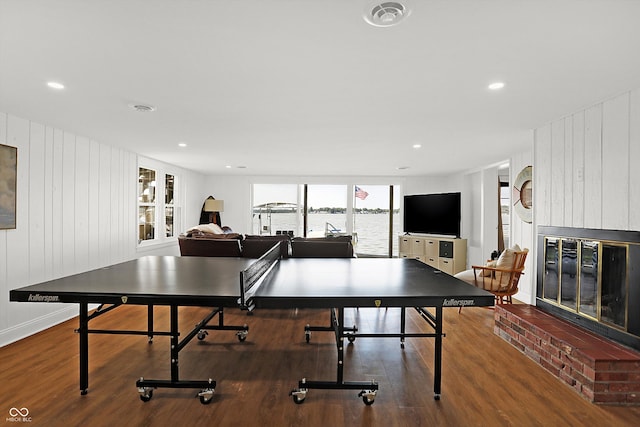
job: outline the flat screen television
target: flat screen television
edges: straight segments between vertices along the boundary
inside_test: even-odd
[[[461,193],[455,193],[426,194],[418,195],[410,195],[404,196],[404,232],[409,233],[419,233],[441,235],[460,237],[461,207]]]

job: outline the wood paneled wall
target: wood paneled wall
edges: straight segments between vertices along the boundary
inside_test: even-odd
[[[18,147],[17,212],[17,228],[13,230],[0,230],[0,345],[23,335],[26,328],[31,333],[77,313],[76,306],[16,303],[8,302],[8,294],[10,289],[99,267],[136,257],[136,209],[137,155],[126,150],[109,146],[63,131],[0,112],[0,143]]]
[[[640,125],[640,89],[625,93],[553,122],[535,130],[534,139],[535,166],[534,171],[535,217],[536,225],[544,225],[627,230],[640,230]]]

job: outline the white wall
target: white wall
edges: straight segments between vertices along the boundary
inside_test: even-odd
[[[520,301],[530,304],[534,304],[535,300],[535,259],[536,255],[534,225],[524,221],[511,209],[510,223],[511,241],[511,245],[517,244],[523,249],[529,249],[529,253],[526,260],[524,274],[520,277],[519,286],[519,291],[514,297]],[[512,188],[518,174],[527,166],[533,166],[534,177],[537,171],[533,161],[533,152],[529,151],[514,155],[510,161],[510,181]]]
[[[534,177],[534,216],[536,225],[542,225],[604,229],[640,230],[640,170],[637,166],[640,162],[640,89],[627,92],[555,121],[535,130],[534,154],[535,158]]]
[[[537,225],[633,230],[640,229],[640,174],[637,165],[640,160],[640,89],[628,92],[548,124],[535,130],[535,157],[537,173],[534,172],[536,202],[535,211]]]
[[[77,305],[8,302],[9,290],[131,259],[140,255],[177,253],[175,240],[167,246],[149,247],[142,251],[137,250],[137,155],[133,152],[103,144],[65,131],[0,112],[0,143],[18,147],[17,211],[17,229],[0,231],[0,346],[36,332],[77,314]],[[174,168],[183,179],[183,185],[197,193],[203,177],[195,173]],[[183,211],[188,215],[196,208],[186,192]]]

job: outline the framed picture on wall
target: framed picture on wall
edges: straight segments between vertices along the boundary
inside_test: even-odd
[[[17,170],[17,148],[0,144],[0,229],[16,229],[16,192]]]

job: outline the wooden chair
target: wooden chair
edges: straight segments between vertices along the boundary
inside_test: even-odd
[[[523,274],[526,258],[528,253],[528,249],[524,249],[519,251],[511,251],[513,259],[510,263],[506,265],[499,258],[495,266],[479,266],[475,265],[469,270],[457,274],[454,276],[470,284],[488,291],[492,293],[495,297],[496,304],[512,304],[512,296],[518,292],[519,277]]]

